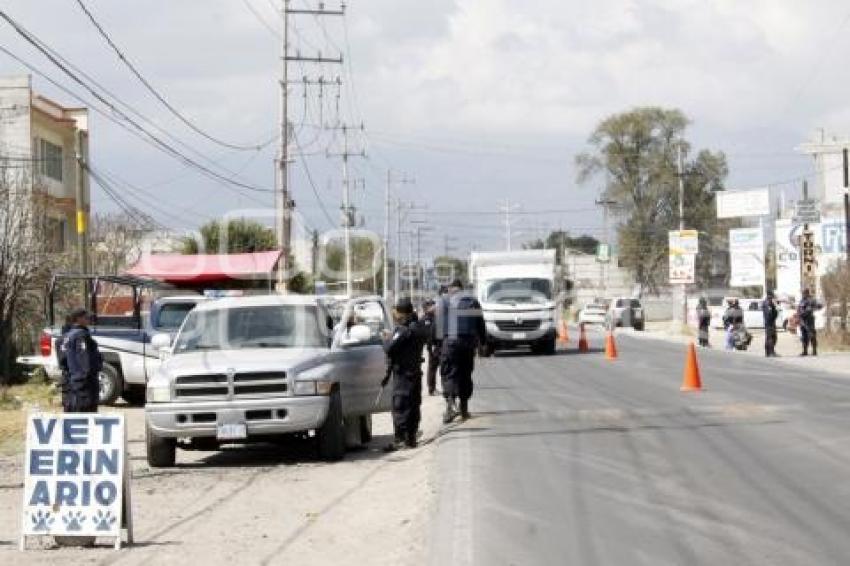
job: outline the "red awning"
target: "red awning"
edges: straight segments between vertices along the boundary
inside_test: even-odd
[[[126,274],[146,277],[174,284],[206,284],[245,279],[269,279],[281,255],[280,251],[218,255],[146,254],[129,270]]]

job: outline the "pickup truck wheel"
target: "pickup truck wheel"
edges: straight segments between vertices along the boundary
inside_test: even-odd
[[[156,436],[146,425],[146,448],[147,460],[150,467],[157,468],[161,468],[174,467],[176,463],[176,439]]]
[[[491,357],[494,352],[494,348],[492,344],[488,342],[479,346],[479,356],[483,358]]]
[[[125,384],[121,397],[130,405],[137,406],[144,406],[145,402],[145,388],[140,386],[131,386]]]
[[[344,457],[346,446],[345,424],[342,412],[342,405],[340,395],[338,391],[334,391],[330,396],[328,414],[324,423],[316,432],[316,438],[319,457],[324,460],[329,461],[336,461],[340,460]]]
[[[360,416],[359,422],[360,428],[360,438],[361,444],[366,445],[371,442],[373,437],[372,432],[372,419],[371,415]]]
[[[99,375],[99,404],[106,405],[114,404],[117,399],[121,396],[123,382],[119,372],[111,363],[104,363]]]
[[[554,355],[556,352],[556,336],[551,336],[545,340],[541,346],[542,353],[545,355]]]

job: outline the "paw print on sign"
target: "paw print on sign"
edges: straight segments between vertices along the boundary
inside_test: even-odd
[[[104,511],[99,509],[96,514],[92,516],[92,521],[94,522],[96,530],[101,531],[111,531],[114,524],[116,523],[117,519],[109,510]]]
[[[39,510],[31,514],[31,520],[33,524],[33,531],[40,532],[48,532],[55,520],[50,511],[44,510]]]
[[[70,511],[62,517],[62,519],[66,526],[66,530],[70,532],[73,531],[78,531],[82,530],[82,524],[86,519],[82,511]]]

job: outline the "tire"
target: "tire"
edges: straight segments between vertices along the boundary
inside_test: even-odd
[[[121,397],[130,405],[135,406],[145,406],[145,388],[142,386],[133,386],[125,384]]]
[[[99,396],[98,403],[101,405],[113,405],[122,394],[123,386],[123,382],[120,373],[116,367],[110,363],[104,363],[102,368],[98,376],[99,382]]]
[[[165,468],[174,467],[176,463],[176,439],[172,438],[158,437],[146,425],[146,432],[145,436],[147,460],[150,467],[155,468]]]
[[[494,348],[492,344],[488,342],[479,346],[479,356],[483,358],[487,358],[492,356],[494,352]]]
[[[360,426],[360,438],[361,444],[365,445],[369,444],[372,440],[373,436],[372,431],[372,416],[370,415],[360,416],[359,422]]]
[[[644,331],[645,326],[644,323],[635,323],[634,327],[633,325],[634,330],[639,331]]]
[[[328,413],[324,423],[316,432],[316,438],[318,453],[319,457],[323,460],[331,462],[338,461],[344,457],[346,448],[346,429],[342,411],[342,405],[339,391],[333,391],[330,396]]]
[[[541,350],[544,355],[554,355],[556,352],[556,337],[553,336],[548,338],[543,342],[541,346]]]

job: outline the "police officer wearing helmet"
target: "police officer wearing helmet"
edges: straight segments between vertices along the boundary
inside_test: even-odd
[[[397,449],[403,446],[410,448],[416,447],[418,430],[421,416],[420,409],[421,404],[423,348],[430,334],[430,327],[419,321],[409,298],[400,298],[396,304],[393,313],[396,325],[390,338],[385,345],[390,371],[381,384],[386,387],[391,373],[393,382],[392,391],[392,413],[394,429],[394,442],[388,449]]]
[[[442,298],[438,312],[439,317],[438,330],[442,341],[440,371],[442,379],[443,393],[446,400],[446,410],[443,419],[445,423],[451,422],[459,414],[455,403],[459,401],[459,413],[462,419],[469,419],[468,403],[473,393],[472,375],[474,368],[474,358],[477,345],[486,338],[484,321],[480,304],[475,297],[462,292],[463,286],[459,280],[454,280],[449,287],[448,294]]]
[[[62,401],[65,412],[96,412],[99,398],[99,374],[104,363],[97,344],[91,336],[89,329],[91,317],[87,309],[76,309],[70,313],[66,327],[61,339],[59,360],[63,375],[62,386]]]

